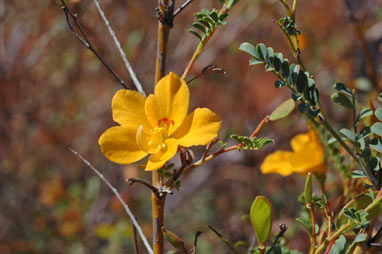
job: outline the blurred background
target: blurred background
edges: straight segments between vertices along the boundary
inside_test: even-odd
[[[119,191],[137,217],[147,237],[151,235],[151,209],[150,194],[142,185],[129,186],[124,179],[131,177],[151,178],[137,165],[120,166],[109,161],[101,154],[97,139],[104,130],[116,124],[112,121],[111,98],[121,86],[89,50],[79,43],[69,30],[59,1],[0,1],[0,253],[65,253],[69,254],[132,253],[132,228],[127,216],[116,198],[88,167],[69,151],[69,147],[75,149],[100,170]],[[187,246],[192,246],[195,233],[199,230],[204,232],[198,242],[198,253],[229,253],[225,246],[206,226],[211,224],[233,242],[240,240],[250,242],[253,237],[253,229],[248,219],[243,219],[256,195],[263,195],[269,198],[275,209],[275,234],[279,223],[286,223],[289,228],[286,235],[290,246],[304,252],[309,245],[309,240],[302,227],[294,221],[302,205],[297,202],[298,194],[303,191],[304,178],[297,175],[287,177],[260,174],[259,167],[264,157],[277,149],[288,149],[291,137],[307,130],[306,122],[297,112],[285,119],[268,125],[261,131],[260,136],[274,138],[276,142],[260,151],[245,151],[226,154],[197,169],[182,180],[181,190],[168,197],[165,226],[185,239]],[[191,83],[191,109],[201,106],[208,107],[221,116],[224,123],[219,138],[226,139],[230,134],[249,135],[261,120],[290,95],[286,89],[276,89],[274,85],[275,77],[270,73],[265,73],[262,66],[248,66],[249,56],[237,50],[241,42],[264,43],[293,61],[293,57],[283,34],[273,21],[287,15],[278,0],[240,0],[230,13],[226,27],[220,27],[193,68],[190,77],[198,74],[207,64],[215,64],[227,70],[226,75],[210,74]],[[300,38],[302,57],[309,72],[315,76],[327,114],[341,126],[347,123],[348,115],[337,107],[333,108],[328,96],[334,83],[340,81],[365,93],[381,86],[382,60],[382,2],[377,0],[343,0],[323,0],[319,1],[300,1],[297,13],[297,24],[302,33]],[[153,89],[156,49],[157,21],[155,17],[156,0],[101,0],[101,4],[146,92],[151,93]],[[221,4],[218,0],[195,0],[176,19],[170,36],[167,72],[182,74],[198,42],[197,38],[188,32],[194,19],[193,13],[202,9],[220,8]],[[92,0],[71,0],[66,3],[79,17],[94,46],[119,75],[130,85],[131,80],[100,16]],[[338,175],[330,168],[327,181],[329,193],[341,192]],[[196,157],[203,152],[195,147]],[[374,63],[374,73],[367,67]]]

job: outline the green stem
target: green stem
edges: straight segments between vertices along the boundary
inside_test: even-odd
[[[189,73],[193,65],[201,53],[203,49],[205,44],[204,42],[200,42],[198,45],[198,46],[194,52],[192,57],[185,70],[182,76],[182,79],[185,79]]]
[[[295,22],[296,12],[298,0],[294,0],[293,2],[292,9],[292,13],[291,18],[293,21],[294,22]]]
[[[211,38],[215,32],[216,31],[216,27],[210,31],[209,32],[206,38],[202,41],[200,41],[197,47],[194,52],[194,53],[185,70],[182,76],[182,80],[186,78],[195,62],[200,55],[204,47]],[[229,9],[229,1],[227,0],[220,9],[218,15],[220,15],[228,13]]]
[[[340,229],[339,229],[329,237],[316,249],[315,254],[318,254],[322,252],[328,243],[329,243],[333,240],[337,239],[340,235],[349,229],[356,226],[360,224],[361,223],[353,220],[348,220],[348,221],[346,224],[342,225]],[[378,205],[380,205],[382,202],[382,195],[380,195],[367,207],[363,210],[367,212],[369,212],[370,211]]]
[[[311,205],[307,205],[308,210],[310,211],[312,224],[312,229],[311,244],[310,253],[313,254],[317,244],[316,239],[316,219],[313,204],[309,204]]]
[[[367,175],[372,182],[373,184],[377,184],[377,180],[374,175],[371,174],[367,168],[367,166],[363,159],[359,158],[353,151],[342,139],[338,134],[324,118],[322,121],[321,119],[321,123],[331,134],[341,145],[353,158],[361,168]]]
[[[280,0],[281,4],[282,3],[286,10],[288,14],[288,16],[291,16],[291,12],[290,8],[285,0]]]
[[[345,224],[333,234],[329,237],[316,249],[314,253],[317,254],[321,253],[324,249],[328,243],[329,243],[333,240],[336,239],[343,233],[349,229],[353,226],[354,226],[352,222],[349,219],[348,223]]]

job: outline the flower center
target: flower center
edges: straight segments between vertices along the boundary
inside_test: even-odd
[[[137,133],[136,134],[136,141],[139,148],[147,153],[153,154],[158,152],[161,150],[166,148],[165,141],[168,137],[168,132],[165,128],[161,127],[156,127],[147,131],[144,128],[142,124],[138,129]]]
[[[171,131],[172,129],[173,128],[175,123],[174,122],[173,120],[170,120],[166,117],[163,118],[158,121],[158,127],[166,128],[166,129],[169,133],[171,127]]]

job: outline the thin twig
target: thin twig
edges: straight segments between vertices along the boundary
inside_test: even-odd
[[[133,229],[133,235],[134,249],[134,253],[136,254],[140,254],[139,251],[138,241],[137,234],[137,230],[135,226],[133,225],[135,224],[132,225]],[[135,215],[135,219],[137,220],[137,218]]]
[[[150,189],[153,193],[153,194],[157,196],[158,199],[162,199],[163,198],[160,194],[160,191],[155,187],[145,180],[144,179],[136,178],[130,178],[125,181],[129,183],[129,185],[133,185],[135,183],[139,183],[145,186]]]
[[[273,242],[271,246],[266,253],[266,254],[270,254],[277,243],[280,237],[282,237],[288,228],[285,224],[281,224],[279,225],[280,231]]]
[[[222,241],[236,254],[240,254],[229,241],[225,238],[224,237],[223,235],[210,225],[208,225],[208,228],[212,230],[221,240]]]
[[[256,236],[254,235],[251,240],[250,244],[247,251],[247,254],[251,254],[256,242]]]
[[[185,164],[182,165],[176,172],[173,176],[173,177],[168,180],[165,184],[165,186],[171,186],[181,175],[185,168],[187,168],[190,164],[185,163]]]
[[[98,58],[101,62],[115,78],[125,89],[129,89],[128,88],[125,83],[111,67],[101,56],[91,43],[88,38],[78,19],[78,16],[69,9],[65,3],[64,0],[60,0],[61,2],[61,7],[65,14],[66,20],[70,30],[77,39]],[[80,33],[80,34],[77,33],[71,23],[69,17],[73,20]]]
[[[354,9],[351,2],[348,0],[344,0],[346,6],[348,11],[348,15],[349,19],[353,25],[355,30],[356,36],[357,36],[360,43],[365,56],[367,68],[368,75],[372,84],[373,84],[373,87],[377,89],[381,87],[377,86],[379,85],[378,78],[378,74],[376,70],[376,65],[369,47],[365,37],[364,34],[361,22],[360,21],[356,16],[354,12]]]
[[[68,148],[71,152],[84,162],[89,168],[93,170],[104,183],[108,186],[118,199],[124,208],[134,226],[135,226],[145,246],[148,252],[148,253],[153,254],[153,250],[151,248],[149,243],[142,230],[140,226],[137,222],[134,215],[133,214],[128,206],[122,198],[115,187],[101,174],[99,170],[98,170],[88,161],[83,157],[76,151],[70,148]]]
[[[102,18],[114,42],[114,43],[118,50],[125,65],[125,66],[128,71],[133,82],[138,91],[145,96],[146,96],[141,84],[138,79],[130,63],[127,58],[125,53],[122,48],[119,41],[118,40],[114,31],[111,27],[110,23],[104,13],[100,5],[98,0],[93,0],[96,6],[98,11]]]
[[[194,245],[195,249],[197,247],[197,243],[198,237],[204,232],[200,231],[197,231],[195,235],[194,241]]]
[[[265,116],[257,127],[252,133],[250,136],[252,139],[252,137],[256,137],[264,125],[268,123],[269,121],[269,116],[267,116],[269,115]]]
[[[203,68],[200,74],[199,74],[187,81],[185,82],[188,84],[202,76],[208,74],[210,72],[214,72],[222,74],[226,74],[226,70],[223,68],[218,67],[217,65],[211,64]]]
[[[173,18],[174,18],[185,8],[191,3],[194,1],[192,0],[188,0],[182,4],[175,12],[174,10]]]
[[[215,139],[209,143],[206,147],[205,152],[203,154],[201,159],[204,160],[209,154],[209,152],[213,145],[217,143],[217,141],[218,143],[220,139]]]

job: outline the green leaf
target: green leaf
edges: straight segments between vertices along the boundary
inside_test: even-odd
[[[181,186],[181,182],[182,181],[178,180],[174,183],[174,185],[176,188],[180,188]]]
[[[303,218],[298,218],[295,220],[301,224],[301,225],[305,227],[305,228],[311,236],[312,234],[312,225],[311,221]],[[318,232],[318,227],[316,224],[316,232]]]
[[[332,101],[348,109],[353,109],[353,107],[352,103],[348,97],[340,93],[333,93],[331,96]]]
[[[312,191],[313,193],[312,186],[312,174],[310,173],[308,173],[305,184],[304,195],[305,199],[305,203],[310,206],[312,201]]]
[[[369,146],[376,151],[382,153],[382,140],[379,138],[374,138],[376,139],[372,139],[370,142]]]
[[[303,93],[308,86],[308,77],[305,71],[300,70],[298,76],[297,75],[296,86],[297,90],[299,93]]]
[[[210,17],[216,22],[218,22],[219,18],[217,12],[216,11],[212,11],[210,14]]]
[[[378,123],[374,123],[371,127],[371,132],[372,132],[379,136],[382,136],[382,123],[380,122],[376,122]]]
[[[267,54],[265,45],[263,43],[259,43],[258,45],[257,43],[256,49],[258,53],[260,59],[262,60],[266,60],[266,54]]]
[[[301,103],[297,106],[298,110],[301,114],[303,114],[311,107],[307,104],[302,102],[303,103]]]
[[[360,131],[357,135],[357,139],[363,139],[367,137],[371,134],[371,131],[369,126],[366,127]]]
[[[378,171],[380,168],[380,159],[377,157],[372,157],[367,163],[368,168],[372,171]]]
[[[354,209],[354,218],[355,216],[355,211],[365,209],[374,200],[369,196],[368,192],[358,196],[354,198],[354,200],[349,203],[350,207],[346,208],[340,213],[338,221],[339,225],[340,225],[346,222],[346,218],[348,218],[344,213],[345,209],[349,210],[349,208]],[[382,206],[380,203],[379,205],[370,210],[368,215],[367,218],[369,220],[376,217],[380,215],[382,211]]]
[[[239,136],[234,134],[229,137],[235,139],[238,143],[242,144],[242,147],[241,148],[245,150],[256,150],[260,149],[265,146],[269,144],[274,142],[274,140],[273,139],[265,138],[250,137],[244,136]]]
[[[313,109],[308,109],[308,112],[313,118],[317,117],[320,112],[320,109],[311,110]]]
[[[275,83],[275,87],[278,88],[282,87],[288,84],[287,83],[287,82],[279,80],[278,79]]]
[[[227,143],[223,142],[225,141],[220,140],[219,139],[218,144],[221,148],[225,148],[227,145]]]
[[[343,210],[344,215],[350,219],[354,220],[358,219],[357,218],[355,214],[356,210],[353,208],[344,208],[344,212]]]
[[[362,223],[367,221],[368,214],[369,213],[363,210],[358,210],[355,215],[356,215],[357,220]]]
[[[309,88],[305,90],[304,95],[305,97],[313,107],[314,106],[317,104],[319,97],[319,93],[317,88],[313,87],[309,87]]]
[[[339,235],[341,236],[336,240],[334,245],[332,247],[329,253],[330,254],[345,254],[346,250],[346,239],[343,235]]]
[[[201,23],[195,22],[191,25],[194,27],[201,31],[201,32],[206,33],[207,31],[206,27],[204,27]]]
[[[369,93],[370,92],[373,90],[373,86],[371,82],[368,78],[361,77],[354,79],[354,84],[357,89],[363,92]]]
[[[378,99],[381,103],[382,101],[382,93],[380,93],[378,97]]]
[[[258,53],[257,52],[256,48],[251,44],[247,42],[242,43],[239,47],[239,50],[243,51],[249,54],[257,59],[260,59],[260,57]]]
[[[284,59],[282,63],[281,69],[281,73],[283,77],[284,78],[288,78],[289,76],[289,63],[288,59]]]
[[[271,114],[269,118],[270,121],[275,121],[283,118],[287,116],[292,112],[295,107],[295,103],[293,99],[290,98],[279,105]]]
[[[199,40],[202,41],[202,38],[199,33],[198,33],[194,30],[193,29],[189,29],[188,31],[197,37],[198,37]]]
[[[249,59],[249,65],[252,65],[263,64],[263,62],[255,59],[256,58],[253,58]]]
[[[254,201],[251,206],[250,213],[250,218],[255,231],[256,237],[259,244],[260,245],[264,245],[270,235],[272,226],[272,207],[270,203],[266,198],[262,196],[258,196]]]
[[[167,229],[163,226],[162,226],[161,230],[163,233],[164,237],[168,240],[171,245],[177,249],[179,249],[181,250],[185,248],[184,246],[184,242],[183,241],[179,236]]]
[[[235,248],[242,247],[246,249],[248,249],[249,246],[247,242],[241,241],[237,241],[234,245]]]
[[[367,234],[358,234],[355,239],[354,242],[357,243],[365,241],[367,238]]]
[[[274,56],[274,64],[275,70],[279,72],[281,70],[281,66],[283,61],[283,57],[282,53],[276,53]]]
[[[353,96],[353,94],[350,88],[348,88],[345,84],[341,83],[337,83],[332,87],[338,91],[342,93],[351,97]]]
[[[272,66],[273,66],[274,62],[274,52],[273,48],[269,47],[267,49],[266,58],[268,63]]]
[[[260,149],[265,146],[269,144],[274,143],[274,140],[269,138],[257,138],[255,141],[257,148]]]
[[[360,120],[373,114],[373,113],[372,109],[368,108],[364,108],[366,109],[362,109],[357,118],[356,122],[357,124]]]
[[[198,21],[207,28],[210,29],[211,29],[212,26],[207,20],[203,19],[199,19]]]
[[[291,93],[293,94],[291,96],[294,101],[299,101],[302,97],[302,96],[295,93]]]
[[[222,21],[229,15],[226,13],[219,15],[219,21]]]
[[[360,178],[367,177],[367,175],[361,170],[353,170],[351,174],[352,178]]]
[[[354,142],[355,140],[355,136],[354,132],[348,129],[344,128],[340,130],[340,133],[344,135],[345,137]]]
[[[266,64],[265,66],[266,72],[273,71],[275,70],[270,64]]]
[[[300,65],[298,65],[292,64],[290,67],[290,83],[294,84],[295,85],[297,81],[298,76],[300,72]]]
[[[377,108],[375,112],[374,113],[378,120],[381,121],[382,121],[382,108]]]

